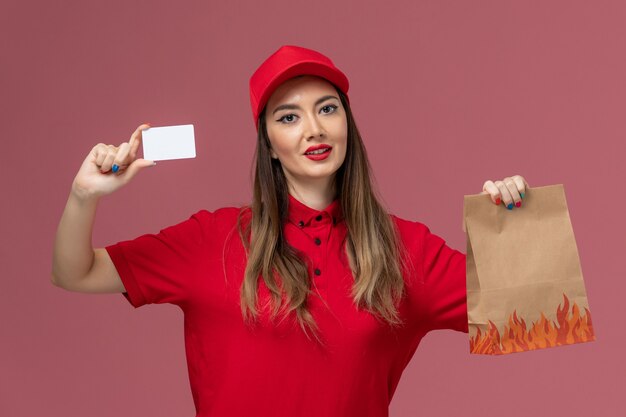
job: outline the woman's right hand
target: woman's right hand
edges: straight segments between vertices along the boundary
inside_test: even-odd
[[[150,124],[142,124],[135,131],[128,142],[124,142],[117,146],[100,143],[93,148],[83,162],[72,184],[72,192],[82,199],[98,198],[104,195],[110,194],[129,182],[141,168],[155,165],[152,161],[135,157],[142,140],[142,131],[150,128]],[[113,164],[119,165],[119,170],[113,174],[112,169]]]

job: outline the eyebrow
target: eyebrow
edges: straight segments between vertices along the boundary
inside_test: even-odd
[[[279,111],[281,110],[288,109],[299,109],[301,108],[297,105],[293,104],[284,104],[279,106],[274,110],[272,114],[274,114]],[[330,95],[326,95],[317,100],[314,105],[316,106],[321,103],[328,99],[334,98],[335,99],[339,100],[336,96]]]

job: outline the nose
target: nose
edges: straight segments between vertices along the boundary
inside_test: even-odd
[[[315,116],[307,117],[308,121],[305,126],[305,130],[304,134],[307,139],[325,135],[324,134],[324,130],[322,125],[319,120]]]

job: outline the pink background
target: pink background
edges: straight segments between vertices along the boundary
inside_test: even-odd
[[[390,3],[354,1],[247,1],[94,1],[32,2],[4,0],[0,14],[2,42],[1,93],[2,180],[0,314],[0,416],[194,416],[184,353],[182,312],[173,305],[150,305],[135,311],[121,295],[69,293],[49,283],[54,236],[76,171],[92,147],[99,142],[120,145],[144,121],[156,126],[194,123],[198,158],[163,162],[140,173],[128,186],[101,200],[93,232],[93,247],[101,247],[182,221],[199,209],[245,204],[251,197],[250,171],[255,135],[248,99],[248,78],[261,61],[283,44],[296,44],[325,52],[351,78],[350,101],[369,153],[380,192],[389,210],[404,218],[422,221],[454,247],[465,252],[465,236],[461,229],[463,195],[481,193],[483,182],[521,174],[532,187],[564,183],[598,341],[501,357],[469,355],[467,334],[441,330],[427,335],[404,374],[390,407],[390,416],[556,415],[560,416],[617,415],[626,394],[623,307],[626,273],[622,260],[626,245],[624,216],[626,73],[626,5],[619,1],[398,1]]]

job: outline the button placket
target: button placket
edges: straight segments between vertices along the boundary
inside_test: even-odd
[[[333,287],[332,286],[333,277],[336,275],[337,271],[328,271],[330,261],[329,259],[335,257],[336,236],[334,234],[338,232],[339,229],[333,225],[329,217],[329,221],[324,229],[322,237],[324,242],[324,246],[320,255],[320,269],[326,273],[325,278],[321,282],[321,288],[326,291],[330,291]]]
[[[319,289],[326,289],[328,285],[327,280],[331,272],[327,270],[330,241],[332,232],[336,227],[338,220],[328,212],[324,211],[309,215],[304,213],[294,222],[297,228],[306,235],[309,242],[309,258],[311,262],[310,267],[311,275],[314,285]]]
[[[314,266],[315,264],[314,273],[317,278],[318,277],[320,276],[322,272],[320,268],[321,262],[320,250],[321,240],[319,237],[315,237],[314,240],[314,244],[317,246],[313,253],[314,253]],[[318,227],[316,232],[319,233],[319,227]]]
[[[315,283],[317,286],[318,279],[322,274],[322,266],[324,262],[324,258],[323,253],[324,249],[322,246],[322,239],[318,236],[323,236],[327,226],[323,221],[325,217],[321,214],[318,214],[315,218],[315,226],[312,231],[311,236],[316,247],[317,248],[312,251],[313,255],[313,271]]]

